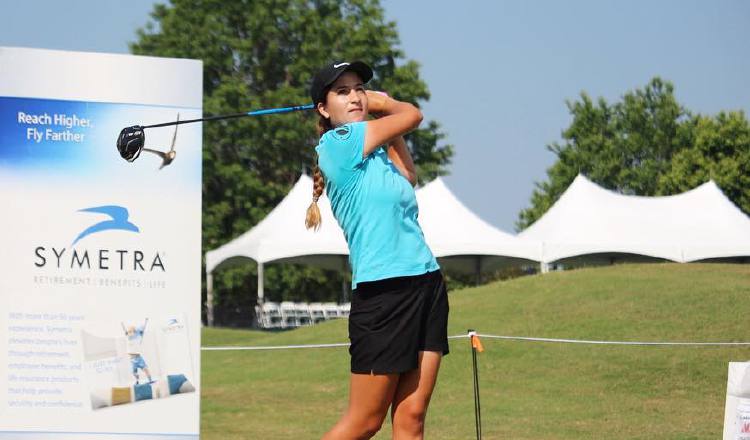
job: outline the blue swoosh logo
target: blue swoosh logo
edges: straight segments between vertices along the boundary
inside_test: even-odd
[[[79,210],[78,212],[89,212],[105,214],[110,217],[110,220],[101,221],[89,227],[79,234],[73,242],[71,246],[75,245],[78,241],[89,235],[99,232],[110,230],[119,230],[130,231],[138,233],[139,229],[136,225],[128,221],[129,213],[127,209],[121,206],[110,205],[94,207]]]

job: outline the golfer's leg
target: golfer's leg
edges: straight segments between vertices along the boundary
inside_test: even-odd
[[[366,374],[351,374],[349,405],[347,411],[333,428],[323,436],[323,440],[337,440],[370,439],[380,428],[393,398],[399,378],[399,374],[372,375]]]
[[[393,428],[393,440],[422,439],[423,437],[426,413],[436,382],[442,356],[440,352],[425,351],[420,353],[419,358],[418,368],[401,375],[395,394],[391,412]]]

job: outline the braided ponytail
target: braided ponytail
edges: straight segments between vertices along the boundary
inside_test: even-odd
[[[323,175],[318,165],[317,157],[313,171],[313,197],[312,202],[308,208],[306,214],[305,224],[307,229],[312,229],[315,231],[319,230],[322,221],[319,208],[317,203],[324,190],[325,182]],[[318,130],[321,137],[329,130],[332,129],[330,121],[321,115],[321,116],[318,122]]]
[[[307,210],[305,224],[307,229],[312,229],[316,231],[320,228],[321,222],[321,217],[319,208],[317,203],[323,192],[324,186],[324,179],[316,160],[316,163],[313,172],[313,200]]]

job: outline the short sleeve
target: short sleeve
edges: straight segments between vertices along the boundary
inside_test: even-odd
[[[328,131],[321,139],[316,149],[318,153],[318,163],[325,177],[338,185],[344,185],[363,162],[364,141],[366,130],[366,122],[362,121],[343,125]]]

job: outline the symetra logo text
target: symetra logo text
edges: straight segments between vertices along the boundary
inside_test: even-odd
[[[129,219],[129,212],[127,208],[116,205],[106,205],[82,209],[77,212],[104,214],[106,219],[97,222],[80,232],[73,241],[70,248],[54,246],[36,246],[35,251],[35,266],[41,268],[46,266],[51,262],[55,264],[56,268],[110,270],[151,272],[155,270],[166,271],[162,256],[159,252],[147,252],[141,249],[104,249],[100,248],[95,250],[75,248],[75,245],[85,238],[106,231],[124,231],[140,233],[140,228]]]

